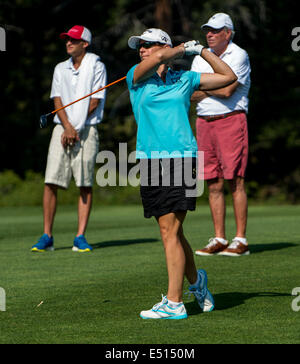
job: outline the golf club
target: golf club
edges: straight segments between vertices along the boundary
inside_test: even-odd
[[[103,90],[104,89],[109,87],[127,78],[125,76],[121,78],[99,89],[70,103],[55,110],[47,114],[41,115],[39,120],[40,128],[45,128],[47,125],[47,117],[75,103],[92,95]]]

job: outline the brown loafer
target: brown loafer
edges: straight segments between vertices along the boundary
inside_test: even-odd
[[[228,248],[227,248],[218,254],[221,255],[228,256],[232,256],[237,257],[235,256],[249,255],[250,253],[248,245],[243,244],[243,243],[236,239],[233,239],[232,243],[230,244]]]
[[[205,248],[198,250],[195,251],[196,256],[197,255],[204,256],[209,256],[218,254],[228,248],[228,241],[227,244],[223,244],[220,242],[215,238],[211,238],[210,240],[209,238],[209,243]]]

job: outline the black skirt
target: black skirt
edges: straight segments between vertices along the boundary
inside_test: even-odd
[[[158,217],[173,212],[185,211],[189,210],[194,211],[196,207],[196,188],[197,166],[197,158],[164,158],[160,159],[146,159],[140,160],[141,185],[140,190],[144,211],[145,218]]]

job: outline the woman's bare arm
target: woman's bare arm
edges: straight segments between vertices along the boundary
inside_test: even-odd
[[[152,76],[156,72],[160,65],[167,63],[177,58],[181,58],[184,54],[185,50],[183,44],[173,48],[171,48],[168,46],[161,48],[139,63],[134,72],[134,76],[133,80],[135,84],[144,80]]]

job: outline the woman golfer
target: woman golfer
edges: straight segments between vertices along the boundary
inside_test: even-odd
[[[197,271],[192,250],[183,233],[183,223],[188,210],[195,210],[196,197],[190,197],[187,192],[193,187],[190,182],[193,176],[195,182],[195,168],[189,168],[196,166],[197,144],[192,132],[189,121],[190,98],[194,91],[214,89],[224,87],[234,82],[237,78],[230,68],[216,56],[195,41],[183,43],[173,48],[169,35],[160,29],[153,28],[147,30],[140,36],[133,36],[128,39],[129,48],[138,49],[141,62],[130,69],[127,75],[127,80],[133,111],[137,125],[137,138],[136,157],[140,160],[141,170],[141,194],[145,217],[154,216],[159,224],[160,232],[165,252],[168,275],[168,291],[166,296],[151,309],[140,313],[141,317],[145,319],[182,319],[188,316],[182,300],[184,276],[186,276],[190,284],[189,290],[195,295],[200,307],[204,311],[211,311],[214,307],[214,300],[207,287],[207,276],[205,271],[201,269]],[[204,74],[188,71],[174,71],[167,66],[174,60],[185,55],[201,55],[213,68],[215,74]],[[185,179],[188,170],[191,178]]]

